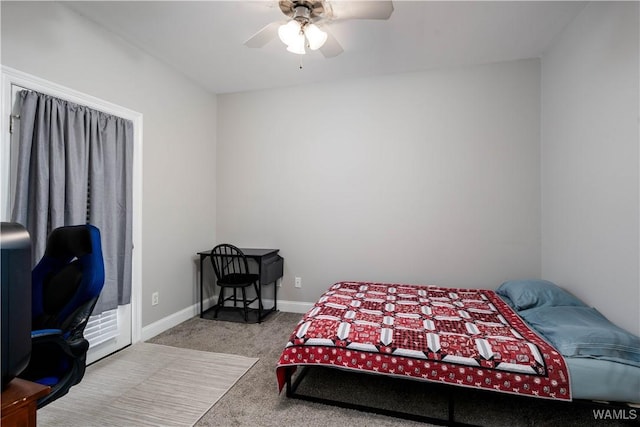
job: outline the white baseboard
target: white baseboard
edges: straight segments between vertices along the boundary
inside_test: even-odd
[[[178,312],[172,314],[149,325],[143,327],[141,333],[141,340],[144,341],[148,340],[165,331],[199,314],[199,303],[189,307],[188,307]]]
[[[168,316],[142,328],[141,335],[141,340],[146,341],[167,330],[187,320],[199,315],[200,305],[197,303],[193,305]],[[278,311],[304,314],[313,307],[314,303],[305,302],[287,301],[278,300]],[[217,300],[217,296],[213,296],[204,302],[205,310],[213,305]],[[264,299],[263,303],[265,307],[271,307],[273,304],[273,300]]]
[[[303,314],[310,310],[314,305],[314,303],[305,302],[289,301],[278,301],[278,309],[279,311]],[[271,306],[269,301],[269,304],[266,306]]]

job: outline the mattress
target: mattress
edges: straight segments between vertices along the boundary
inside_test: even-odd
[[[627,364],[593,358],[565,357],[569,370],[571,387],[574,399],[579,399],[636,403],[640,403],[640,368]]]
[[[282,353],[276,369],[279,387],[281,391],[289,374],[298,366],[317,365],[413,379],[548,399],[571,400],[571,390],[568,369],[563,357],[522,320],[494,291],[486,290],[363,282],[339,282],[329,288],[296,327]]]

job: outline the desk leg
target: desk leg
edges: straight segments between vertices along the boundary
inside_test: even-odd
[[[258,284],[258,304],[259,302],[258,314],[257,319],[258,317],[258,323],[261,323],[263,315],[262,314],[263,310],[262,297],[262,284],[261,280],[262,276],[262,261],[260,258],[258,261],[258,277],[259,275]]]
[[[200,255],[200,318],[203,318],[203,262],[205,257],[204,255]]]
[[[276,279],[274,283],[274,298],[273,311],[277,311],[277,296],[278,280],[282,280],[280,279]]]

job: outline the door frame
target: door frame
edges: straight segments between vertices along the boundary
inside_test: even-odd
[[[4,155],[9,152],[11,140],[9,136],[10,116],[12,114],[11,91],[13,85],[20,86],[79,104],[133,121],[134,128],[132,208],[132,241],[133,245],[132,258],[131,322],[131,340],[133,345],[141,340],[142,321],[141,310],[142,276],[142,192],[143,114],[58,84],[3,65],[1,69],[1,101],[0,130],[2,134],[0,151],[3,155],[0,171],[8,171],[9,161],[10,156]],[[2,176],[3,186],[0,191],[10,191],[4,184],[6,180]],[[1,197],[8,197],[5,193]]]

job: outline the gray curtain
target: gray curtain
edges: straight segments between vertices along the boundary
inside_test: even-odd
[[[48,234],[59,226],[91,223],[100,229],[105,267],[105,285],[95,309],[94,315],[130,302],[131,292],[133,122],[40,93],[24,90],[19,93],[21,104],[17,178],[12,220],[25,225],[32,238],[34,264],[44,253]]]

